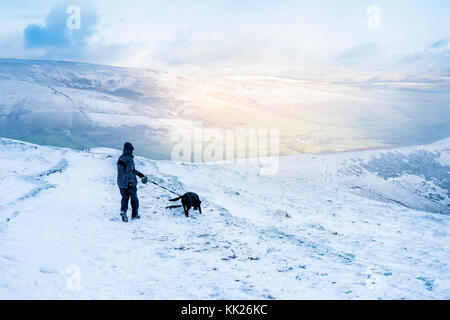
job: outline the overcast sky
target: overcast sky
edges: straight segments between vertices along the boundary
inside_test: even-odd
[[[440,71],[450,72],[450,18],[450,0],[408,0],[384,1],[324,0],[320,1],[214,0],[164,1],[132,0],[122,1],[100,0],[65,1],[49,0],[0,0],[0,57],[15,58],[60,59],[127,66],[175,69],[191,68],[200,70],[213,69],[253,68],[257,70],[283,68],[328,68],[333,67],[381,69],[400,67],[408,68],[412,66]],[[66,9],[71,5],[78,5],[81,10],[80,29],[68,30],[66,23],[69,16]]]

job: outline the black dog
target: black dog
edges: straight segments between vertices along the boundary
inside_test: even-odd
[[[189,211],[192,207],[194,210],[198,210],[200,214],[202,214],[201,207],[201,202],[198,195],[194,193],[186,193],[186,194],[177,198],[169,200],[169,201],[173,202],[177,201],[181,199],[182,203],[182,205],[172,206],[166,207],[169,209],[174,208],[183,207],[186,217],[189,217]]]

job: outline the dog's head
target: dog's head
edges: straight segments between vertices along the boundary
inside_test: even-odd
[[[198,201],[194,207],[195,210],[198,210],[202,202],[203,201],[198,200]]]

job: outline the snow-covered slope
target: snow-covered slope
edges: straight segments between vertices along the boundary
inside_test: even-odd
[[[284,175],[294,175],[312,181],[317,184],[326,185],[337,189],[344,188],[353,193],[372,199],[389,203],[395,203],[401,206],[450,215],[450,137],[429,145],[399,148],[387,150],[343,153],[322,156],[302,155],[283,158],[281,166]]]
[[[136,165],[152,179],[178,192],[191,191],[199,193],[204,202],[204,215],[195,213],[187,220],[180,210],[165,210],[171,195],[154,185],[139,186],[142,220],[124,224],[117,219],[120,197],[115,183],[117,150],[97,149],[88,153],[50,147],[44,147],[0,138],[0,181],[4,191],[0,195],[0,298],[41,298],[194,299],[202,298],[223,299],[295,299],[299,298],[378,299],[450,299],[449,215],[416,210],[392,201],[381,202],[354,194],[353,186],[366,186],[368,182],[380,179],[393,186],[418,194],[410,188],[433,162],[433,172],[422,177],[424,181],[432,181],[442,197],[448,190],[448,141],[424,147],[368,153],[363,152],[329,156],[300,156],[281,158],[280,173],[275,176],[260,176],[258,169],[248,165],[186,165],[136,158]],[[410,163],[399,171],[417,178],[402,178],[389,172],[399,163]],[[79,272],[80,287],[73,286],[73,279]],[[380,160],[385,159],[389,167],[380,171]],[[413,161],[422,156],[420,171]],[[439,205],[448,204],[448,198]]]

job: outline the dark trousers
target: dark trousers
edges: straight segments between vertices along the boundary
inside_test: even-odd
[[[136,217],[138,215],[139,205],[139,201],[137,195],[137,187],[129,187],[127,188],[120,188],[120,192],[122,197],[121,204],[121,212],[125,212],[125,214],[128,210],[128,203],[131,197],[132,217]]]

